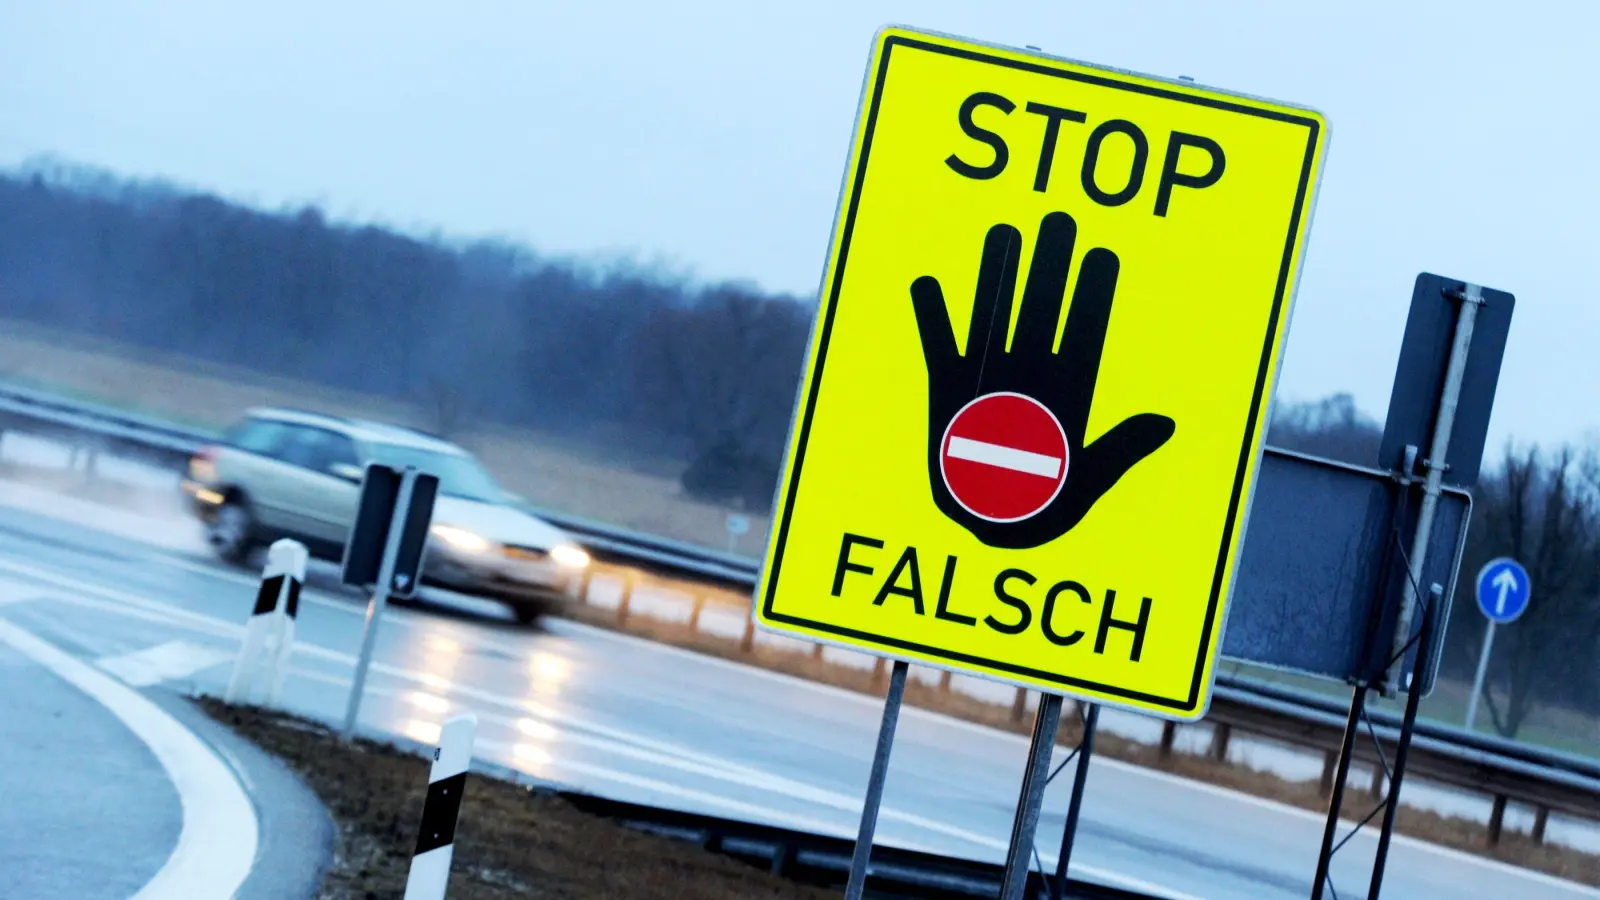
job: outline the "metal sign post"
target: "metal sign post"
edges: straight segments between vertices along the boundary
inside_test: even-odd
[[[845,894],[846,900],[861,900],[864,893],[875,829],[900,710],[909,666],[904,660],[896,660],[893,665],[881,723],[868,783],[858,834],[852,857]]]
[[[1514,621],[1526,611],[1531,598],[1531,581],[1525,569],[1513,559],[1497,558],[1485,564],[1478,574],[1476,581],[1476,598],[1480,609],[1488,619],[1465,719],[1465,726],[1469,731],[1473,729],[1480,700],[1483,695],[1494,638],[1498,626]]]
[[[1048,770],[1059,727],[1062,696],[1042,693],[1035,722],[1005,867],[1000,900],[1022,900],[1026,888],[1045,788],[1048,782]]]
[[[1438,571],[1431,533],[1444,491],[1443,478],[1455,461],[1462,469],[1451,478],[1470,485],[1476,474],[1514,299],[1508,294],[1425,274],[1417,279],[1382,452],[1397,487],[1388,539],[1401,577],[1398,605],[1389,605],[1390,587],[1380,588],[1370,627],[1373,640],[1367,647],[1368,661],[1356,676],[1311,897],[1320,900],[1331,887],[1331,858],[1381,811],[1383,815],[1368,897],[1374,900],[1379,896],[1420,698],[1431,687],[1441,636],[1449,615],[1449,593],[1428,573]],[[1354,744],[1363,725],[1371,736],[1388,785],[1383,801],[1342,839],[1335,842]],[[1369,689],[1389,694],[1407,691],[1407,703],[1391,768],[1365,705]],[[1403,534],[1420,473],[1423,491],[1408,549]],[[1407,435],[1431,434],[1425,457]],[[1437,399],[1428,404],[1419,394],[1428,385],[1437,385]],[[1452,321],[1441,308],[1455,302],[1453,325],[1447,332],[1441,323]],[[1451,453],[1460,412],[1461,452]],[[1453,585],[1456,563],[1449,567],[1448,578]],[[1430,585],[1425,601],[1421,596],[1423,583]],[[1501,592],[1510,590],[1504,577]]]
[[[1485,301],[1480,285],[1467,284],[1462,294],[1444,386],[1439,399],[1438,410],[1428,456],[1421,461],[1426,473],[1422,502],[1409,556],[1409,572],[1404,584],[1398,623],[1391,641],[1391,662],[1382,686],[1386,694],[1392,694],[1402,687],[1400,675],[1408,643],[1413,632],[1417,601],[1417,579],[1421,578],[1438,503],[1447,456],[1478,311]]]
[[[750,519],[745,515],[729,513],[725,520],[725,527],[728,537],[728,550],[737,552],[739,539],[749,532],[751,526]]]
[[[1487,672],[1497,625],[1492,620],[1487,623],[1465,717],[1464,727],[1470,731],[1474,729],[1480,699],[1484,691]]]
[[[349,699],[341,733],[347,740],[354,732],[379,621],[386,607],[394,576],[395,562],[398,555],[404,517],[409,508],[416,477],[416,469],[407,467],[401,479],[377,578],[369,603]]]
[[[346,544],[342,568],[342,580],[347,584],[372,587],[372,592],[341,736],[348,739],[354,731],[378,627],[390,596],[410,597],[420,582],[424,551],[439,483],[438,477],[407,466],[403,472],[377,464],[368,466],[363,481],[357,519]]]

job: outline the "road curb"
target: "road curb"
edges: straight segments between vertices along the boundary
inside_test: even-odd
[[[49,670],[104,708],[152,752],[179,797],[183,820],[176,845],[158,872],[135,896],[140,900],[233,895],[249,875],[260,838],[258,821],[245,789],[228,765],[208,744],[144,693],[20,627],[0,619],[0,640]]]
[[[189,696],[165,689],[147,692],[151,699],[187,727],[222,759],[246,790],[260,823],[257,852],[249,874],[234,896],[234,900],[298,900],[315,896],[334,858],[335,826],[320,798],[280,760],[201,710]]]

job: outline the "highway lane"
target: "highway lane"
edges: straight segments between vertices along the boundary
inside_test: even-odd
[[[0,746],[5,748],[0,775],[0,873],[5,873],[4,896],[69,900],[114,900],[133,895],[160,870],[177,845],[184,815],[179,796],[151,750],[107,709],[53,672],[0,640],[0,692],[6,713],[0,716]]]
[[[450,598],[448,607],[396,608],[384,622],[362,718],[365,729],[428,740],[447,715],[469,708],[480,716],[480,756],[541,778],[624,799],[846,835],[853,833],[880,708],[876,700],[558,620],[542,633],[509,626],[497,606]],[[11,509],[0,513],[0,615],[82,656],[146,678],[220,694],[230,668],[218,655],[231,652],[253,593],[254,577],[217,566],[202,557]],[[1307,813],[1107,760],[1095,761],[1074,866],[1079,877],[1131,886],[1177,898],[1298,898],[1306,895],[1321,824]],[[896,744],[879,832],[884,842],[989,860],[1002,859],[1026,747],[1022,738],[908,709]],[[340,717],[362,619],[361,599],[331,588],[325,573],[306,594],[285,702],[297,711],[331,722]],[[1392,855],[1385,896],[1411,898],[1600,897],[1595,891],[1477,858],[1400,840]],[[1039,849],[1043,864],[1052,867],[1071,774],[1050,786]],[[1358,837],[1335,869],[1341,896],[1361,896],[1372,841]]]

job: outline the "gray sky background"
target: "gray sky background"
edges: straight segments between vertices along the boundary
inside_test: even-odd
[[[734,279],[808,296],[816,289],[870,39],[881,24],[903,23],[1165,76],[1190,75],[1205,84],[1315,106],[1330,118],[1332,139],[1279,395],[1302,400],[1345,389],[1377,417],[1385,410],[1413,277],[1423,269],[1512,291],[1519,299],[1492,426],[1491,453],[1509,435],[1548,441],[1582,437],[1600,424],[1600,256],[1599,104],[1593,86],[1600,3],[1171,3],[806,1],[802,3],[484,2],[107,2],[7,0],[0,10],[0,166],[45,153],[135,176],[165,178],[268,207],[317,202],[339,219],[382,222],[416,233],[512,238],[546,254],[632,256],[713,280]]]

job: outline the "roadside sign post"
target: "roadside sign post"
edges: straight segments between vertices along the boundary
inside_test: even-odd
[[[752,617],[761,628],[1042,691],[1005,880],[1007,898],[1023,889],[1063,695],[1189,722],[1206,714],[1326,144],[1324,118],[1306,108],[893,26],[877,33],[869,61]]]
[[[1479,703],[1484,691],[1493,642],[1497,626],[1515,621],[1525,612],[1531,599],[1531,581],[1525,569],[1515,560],[1502,557],[1490,561],[1479,572],[1475,583],[1477,603],[1487,622],[1465,720],[1465,728],[1473,730]]]
[[[1398,572],[1399,585],[1380,584],[1368,628],[1375,639],[1365,644],[1362,663],[1351,672],[1352,695],[1310,898],[1319,900],[1332,889],[1331,860],[1354,834],[1383,809],[1368,896],[1374,900],[1379,896],[1420,698],[1433,687],[1452,598],[1443,581],[1454,586],[1468,518],[1462,518],[1455,554],[1448,566],[1440,567],[1441,546],[1430,534],[1443,507],[1446,472],[1456,492],[1476,482],[1515,299],[1508,293],[1423,272],[1417,277],[1380,450],[1380,462],[1400,488],[1389,503],[1395,554],[1376,560],[1382,570]],[[1362,727],[1372,728],[1366,698],[1372,689],[1384,694],[1408,693],[1392,768],[1380,757],[1390,778],[1377,807],[1343,840],[1336,840],[1351,757]],[[1400,533],[1413,521],[1409,554]],[[1412,500],[1420,484],[1421,501],[1411,519]],[[1423,584],[1429,585],[1425,601],[1421,597]]]
[[[846,900],[859,900],[863,897],[870,864],[870,852],[874,841],[875,829],[900,710],[909,666],[905,661],[896,660],[893,664],[881,723],[865,796],[863,809],[847,881],[845,896]]]
[[[346,740],[353,735],[379,624],[390,596],[409,597],[415,592],[420,577],[423,553],[439,483],[437,476],[419,472],[410,465],[401,471],[374,463],[368,466],[363,480],[357,518],[345,547],[342,569],[343,583],[372,588],[341,736]]]
[[[470,770],[477,722],[476,716],[469,713],[452,718],[442,724],[438,744],[434,750],[426,796],[411,860],[403,900],[445,900],[453,855],[454,838],[467,775]]]
[[[306,576],[308,551],[301,543],[288,539],[279,539],[269,548],[256,598],[235,665],[224,695],[227,702],[250,701],[258,678],[265,681],[266,702],[272,707],[279,704],[298,609],[300,592]]]
[[[1412,638],[1418,598],[1418,582],[1428,550],[1457,409],[1465,376],[1478,310],[1484,303],[1482,287],[1468,283],[1461,297],[1444,386],[1440,397],[1435,425],[1427,455],[1420,462],[1426,472],[1420,511],[1409,557],[1409,573],[1404,584],[1398,622],[1391,641],[1391,662],[1382,686],[1385,692],[1392,695],[1400,688],[1407,647]]]
[[[1035,837],[1042,808],[1043,794],[1048,782],[1049,767],[1059,726],[1062,698],[1059,694],[1041,694],[1033,730],[1003,876],[1000,900],[1023,900],[1029,875]]]
[[[725,522],[725,528],[728,535],[728,548],[731,552],[737,550],[739,539],[750,531],[751,523],[747,515],[728,513]]]

